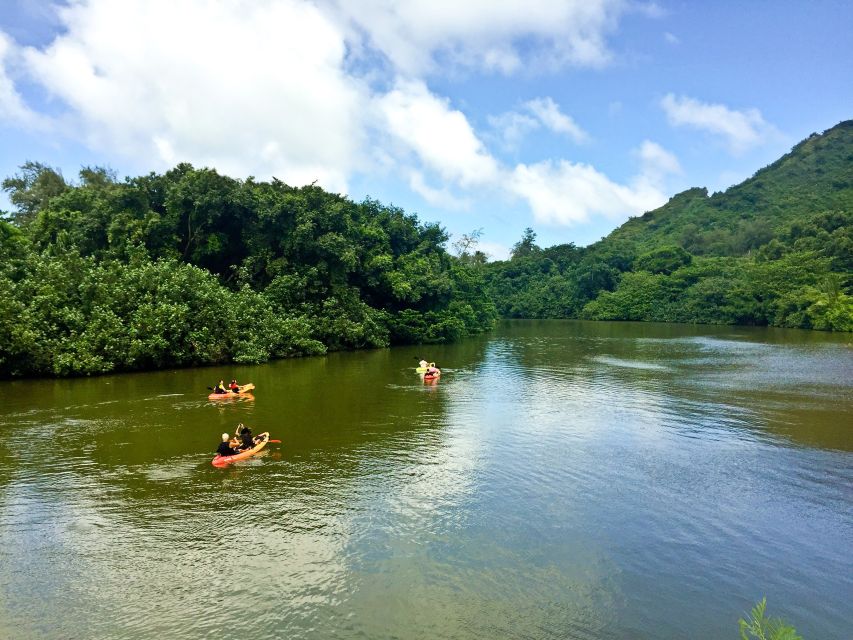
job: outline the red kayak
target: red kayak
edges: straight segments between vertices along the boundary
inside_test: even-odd
[[[424,374],[423,378],[424,382],[428,382],[437,380],[440,376],[441,375],[440,371],[437,371],[433,373],[428,373]]]
[[[256,445],[252,448],[231,456],[222,456],[217,454],[212,461],[213,466],[223,467],[233,462],[246,459],[255,455],[263,449],[269,441],[269,432],[265,432],[258,435],[256,438],[260,438]],[[232,446],[237,443],[235,441]]]

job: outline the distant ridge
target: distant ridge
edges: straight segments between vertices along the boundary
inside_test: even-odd
[[[746,246],[743,251],[721,248],[720,237],[751,231],[775,234],[795,220],[813,213],[832,210],[849,210],[853,204],[853,120],[846,120],[820,134],[814,133],[793,147],[791,151],[738,185],[709,196],[706,188],[692,188],[675,195],[662,207],[631,219],[609,234],[603,241],[632,240],[641,249],[649,249],[662,244],[678,245],[697,255],[738,255],[756,247]]]
[[[709,196],[706,188],[692,188],[675,195],[664,206],[631,219],[598,242],[582,249],[569,243],[543,249],[534,244],[535,234],[531,228],[513,248],[511,260],[486,265],[488,287],[499,313],[505,317],[530,318],[575,318],[719,324],[765,325],[853,332],[853,119],[799,142],[790,152],[736,186]]]

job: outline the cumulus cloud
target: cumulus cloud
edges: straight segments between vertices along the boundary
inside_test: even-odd
[[[13,51],[13,42],[4,33],[0,31],[0,124],[7,123],[32,128],[43,128],[46,124],[45,120],[28,108],[15,88],[13,81],[7,70]]]
[[[758,109],[734,110],[722,104],[704,103],[686,96],[676,96],[670,93],[663,98],[660,103],[670,123],[675,126],[686,126],[706,131],[723,138],[730,151],[734,154],[739,154],[765,142],[774,129],[765,121]]]
[[[386,127],[395,139],[415,154],[422,163],[446,179],[467,187],[492,183],[498,174],[498,164],[477,136],[464,114],[451,108],[448,101],[432,94],[423,82],[417,81],[400,81],[390,92],[378,99],[379,109],[384,117]]]
[[[543,124],[547,128],[556,133],[566,135],[576,142],[583,142],[587,140],[588,136],[574,121],[571,117],[561,112],[558,105],[550,98],[539,98],[525,103],[525,107],[537,117]]]
[[[593,216],[600,215],[615,221],[622,221],[633,215],[657,208],[666,202],[667,198],[662,188],[664,179],[670,174],[680,172],[680,165],[675,157],[654,142],[645,141],[637,153],[641,161],[641,171],[627,185],[615,182],[590,165],[563,160],[516,165],[507,183],[509,191],[527,201],[537,221],[545,224],[568,225],[585,222]]]
[[[364,166],[375,105],[392,108],[406,88],[398,83],[387,100],[375,100],[370,83],[389,76],[414,77],[451,66],[508,73],[537,64],[599,66],[610,59],[606,38],[626,9],[623,0],[536,0],[523,6],[479,0],[462,3],[418,0],[402,3],[385,0],[273,0],[208,2],[203,0],[79,0],[57,10],[62,29],[51,45],[26,48],[21,51],[30,81],[41,85],[65,112],[55,123],[93,148],[137,159],[146,168],[187,160],[237,175],[277,176],[291,183],[317,180],[327,188],[345,190],[348,178]],[[459,116],[447,108],[446,119],[436,118],[464,135],[461,143],[477,171],[456,164],[448,169],[468,185],[491,163]],[[0,107],[5,117],[35,123],[38,119],[24,104],[7,74],[0,72]],[[575,138],[583,133],[553,103],[539,102],[531,106],[550,127]],[[412,94],[407,106],[411,115],[426,115],[429,99]],[[427,161],[437,159],[428,141],[405,135]],[[359,60],[375,60],[377,55],[388,63],[384,70],[368,63],[359,69]],[[432,104],[434,117],[440,112],[438,98]],[[9,39],[3,38],[4,51],[10,48]]]
[[[641,175],[646,179],[656,185],[660,184],[667,175],[684,173],[676,156],[653,141],[645,140],[641,145],[637,153],[642,163],[642,171]]]
[[[409,0],[403,3],[392,0],[318,0],[318,4],[348,28],[351,40],[361,43],[360,49],[379,51],[393,67],[405,75],[419,75],[442,70],[445,64],[509,73],[531,66],[558,67],[568,65],[599,68],[613,58],[605,40],[629,5],[622,0],[532,0],[523,4],[490,0]]]
[[[586,142],[589,138],[588,134],[568,115],[563,113],[551,97],[538,98],[525,102],[522,106],[525,113],[513,111],[488,118],[490,125],[499,132],[503,146],[509,149],[517,148],[525,136],[529,133],[544,126],[548,130],[561,135],[565,135],[577,143]]]
[[[31,76],[69,107],[69,119],[90,146],[145,158],[146,165],[156,157],[161,165],[187,160],[238,175],[273,175],[296,184],[317,179],[327,188],[345,190],[347,177],[358,164],[363,106],[366,99],[362,85],[342,71],[346,47],[341,34],[315,6],[301,1],[200,3],[196,0],[153,1],[149,0],[90,0],[65,7],[60,14],[67,30],[45,49],[27,48],[24,54]]]
[[[539,128],[541,124],[537,119],[529,115],[512,111],[496,116],[488,116],[489,125],[496,131],[501,145],[507,149],[512,150],[517,149],[525,137],[531,132]]]
[[[345,191],[353,174],[377,168],[397,174],[430,204],[456,210],[468,207],[471,194],[505,190],[528,201],[538,220],[567,225],[598,214],[617,218],[651,208],[663,201],[659,185],[677,166],[677,160],[651,141],[637,152],[644,169],[628,184],[619,184],[589,165],[557,160],[506,167],[492,155],[465,114],[427,86],[428,74],[454,67],[465,70],[510,73],[533,67],[602,66],[612,58],[606,39],[630,4],[622,0],[533,0],[524,4],[478,0],[461,3],[444,0],[397,2],[390,0],[220,0],[76,0],[57,9],[62,28],[48,45],[20,47],[0,32],[0,118],[37,127],[49,123],[53,131],[79,140],[105,153],[134,159],[140,169],[162,169],[184,160],[237,176],[277,177],[296,186],[317,180],[325,189]],[[550,97],[539,97],[492,121],[508,143],[517,144],[529,130],[542,128],[581,143],[590,136]],[[10,58],[27,84],[39,85],[52,98],[52,118],[29,109],[8,72]]]

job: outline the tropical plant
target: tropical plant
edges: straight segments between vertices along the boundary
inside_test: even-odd
[[[747,619],[739,618],[739,627],[741,640],[803,640],[797,633],[796,629],[779,618],[767,618],[765,614],[766,606],[766,598],[762,598],[760,602],[753,607]]]

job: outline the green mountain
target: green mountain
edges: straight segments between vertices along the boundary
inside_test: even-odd
[[[630,220],[609,235],[607,240],[629,240],[645,251],[664,244],[678,245],[695,255],[740,255],[763,244],[782,232],[793,223],[806,220],[815,213],[833,211],[849,211],[853,203],[853,120],[843,122],[821,134],[813,134],[795,146],[792,151],[740,184],[709,196],[705,188],[693,188],[676,195],[660,208]]]
[[[853,305],[850,298],[853,267],[853,121],[845,121],[821,134],[814,134],[794,147],[792,151],[739,185],[709,196],[705,188],[694,188],[676,195],[664,206],[631,219],[596,244],[581,249],[571,244],[542,249],[534,244],[535,235],[530,229],[514,248],[511,260],[486,265],[487,286],[502,316],[543,318],[576,317],[594,319],[766,325],[847,331],[853,331]]]

